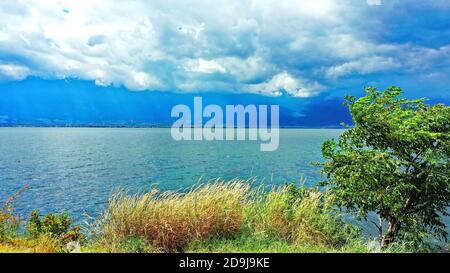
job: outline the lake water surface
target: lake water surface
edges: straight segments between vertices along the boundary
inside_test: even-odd
[[[280,129],[280,148],[274,152],[260,152],[260,142],[248,141],[183,141],[177,142],[172,139],[169,128],[0,128],[0,202],[4,200],[24,185],[29,183],[30,187],[14,204],[17,213],[25,217],[32,209],[39,209],[42,213],[67,211],[77,222],[83,220],[86,214],[96,217],[105,207],[109,194],[116,189],[125,188],[132,192],[143,191],[155,186],[161,189],[185,189],[201,181],[205,182],[219,177],[224,179],[258,177],[258,181],[267,185],[274,185],[306,179],[308,185],[314,185],[320,177],[319,168],[311,166],[310,161],[321,161],[321,143],[328,138],[337,138],[343,130],[315,129]]]

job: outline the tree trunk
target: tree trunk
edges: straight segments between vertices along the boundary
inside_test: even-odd
[[[381,238],[381,247],[382,249],[387,247],[388,246],[396,240],[396,236],[398,232],[398,228],[399,228],[398,224],[396,220],[391,218],[388,222],[388,228],[386,232]]]

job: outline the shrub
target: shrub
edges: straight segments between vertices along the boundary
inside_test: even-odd
[[[48,235],[59,240],[63,243],[66,243],[74,241],[82,241],[85,237],[81,230],[80,226],[71,227],[72,222],[69,216],[65,213],[59,214],[47,214],[41,217],[39,211],[32,211],[27,225],[27,230],[32,237],[36,238],[43,234]]]

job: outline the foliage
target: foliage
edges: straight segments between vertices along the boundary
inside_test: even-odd
[[[228,182],[219,181],[198,187],[183,193],[153,191],[142,195],[127,196],[122,192],[112,195],[108,210],[102,220],[98,222],[101,231],[82,244],[80,251],[94,253],[140,253],[168,251],[199,252],[271,252],[277,253],[294,252],[369,252],[380,251],[376,244],[371,247],[361,235],[359,229],[345,222],[341,213],[334,205],[335,199],[329,190],[323,191],[290,185],[274,188],[268,192],[250,188],[248,182],[236,179]],[[71,220],[66,214],[52,214],[41,217],[37,211],[32,213],[28,225],[29,235],[17,234],[5,242],[0,242],[0,252],[38,252],[43,253],[68,251],[65,243],[75,240],[70,233],[78,234],[78,227],[70,229]],[[408,249],[402,245],[392,244],[385,252],[402,252]]]
[[[82,241],[85,237],[81,231],[81,229],[79,226],[71,227],[72,222],[70,218],[67,213],[57,214],[47,214],[41,217],[39,211],[35,211],[37,210],[31,212],[30,218],[27,225],[27,230],[32,237],[36,238],[43,234],[59,239],[61,242],[66,243],[74,241]]]
[[[425,99],[411,100],[399,98],[403,91],[396,87],[392,87],[381,93],[374,88],[366,88],[366,96],[359,99],[352,97],[345,97],[355,125],[340,136],[339,141],[329,140],[322,145],[322,152],[326,162],[322,164],[322,172],[328,179],[322,184],[329,185],[339,207],[344,207],[358,215],[360,218],[367,219],[368,213],[374,210],[381,220],[375,223],[379,229],[382,245],[386,246],[395,241],[404,240],[421,245],[430,234],[447,240],[447,234],[441,217],[446,215],[450,200],[450,107],[439,104],[431,106],[425,104]]]

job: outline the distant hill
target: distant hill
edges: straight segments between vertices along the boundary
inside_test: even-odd
[[[347,109],[343,106],[341,98],[321,96],[304,99],[282,96],[277,98],[248,94],[235,94],[215,92],[196,94],[186,94],[167,92],[132,92],[122,88],[106,88],[97,86],[92,82],[76,80],[65,81],[61,80],[52,81],[32,78],[19,82],[3,83],[0,87],[0,126],[12,126],[16,125],[31,126],[60,126],[129,127],[170,126],[174,120],[170,116],[171,108],[177,104],[184,104],[192,106],[194,96],[199,95],[203,96],[203,104],[217,104],[223,107],[228,104],[249,104],[280,105],[280,126],[284,127],[333,128],[340,127],[341,122],[350,123],[351,119]]]

